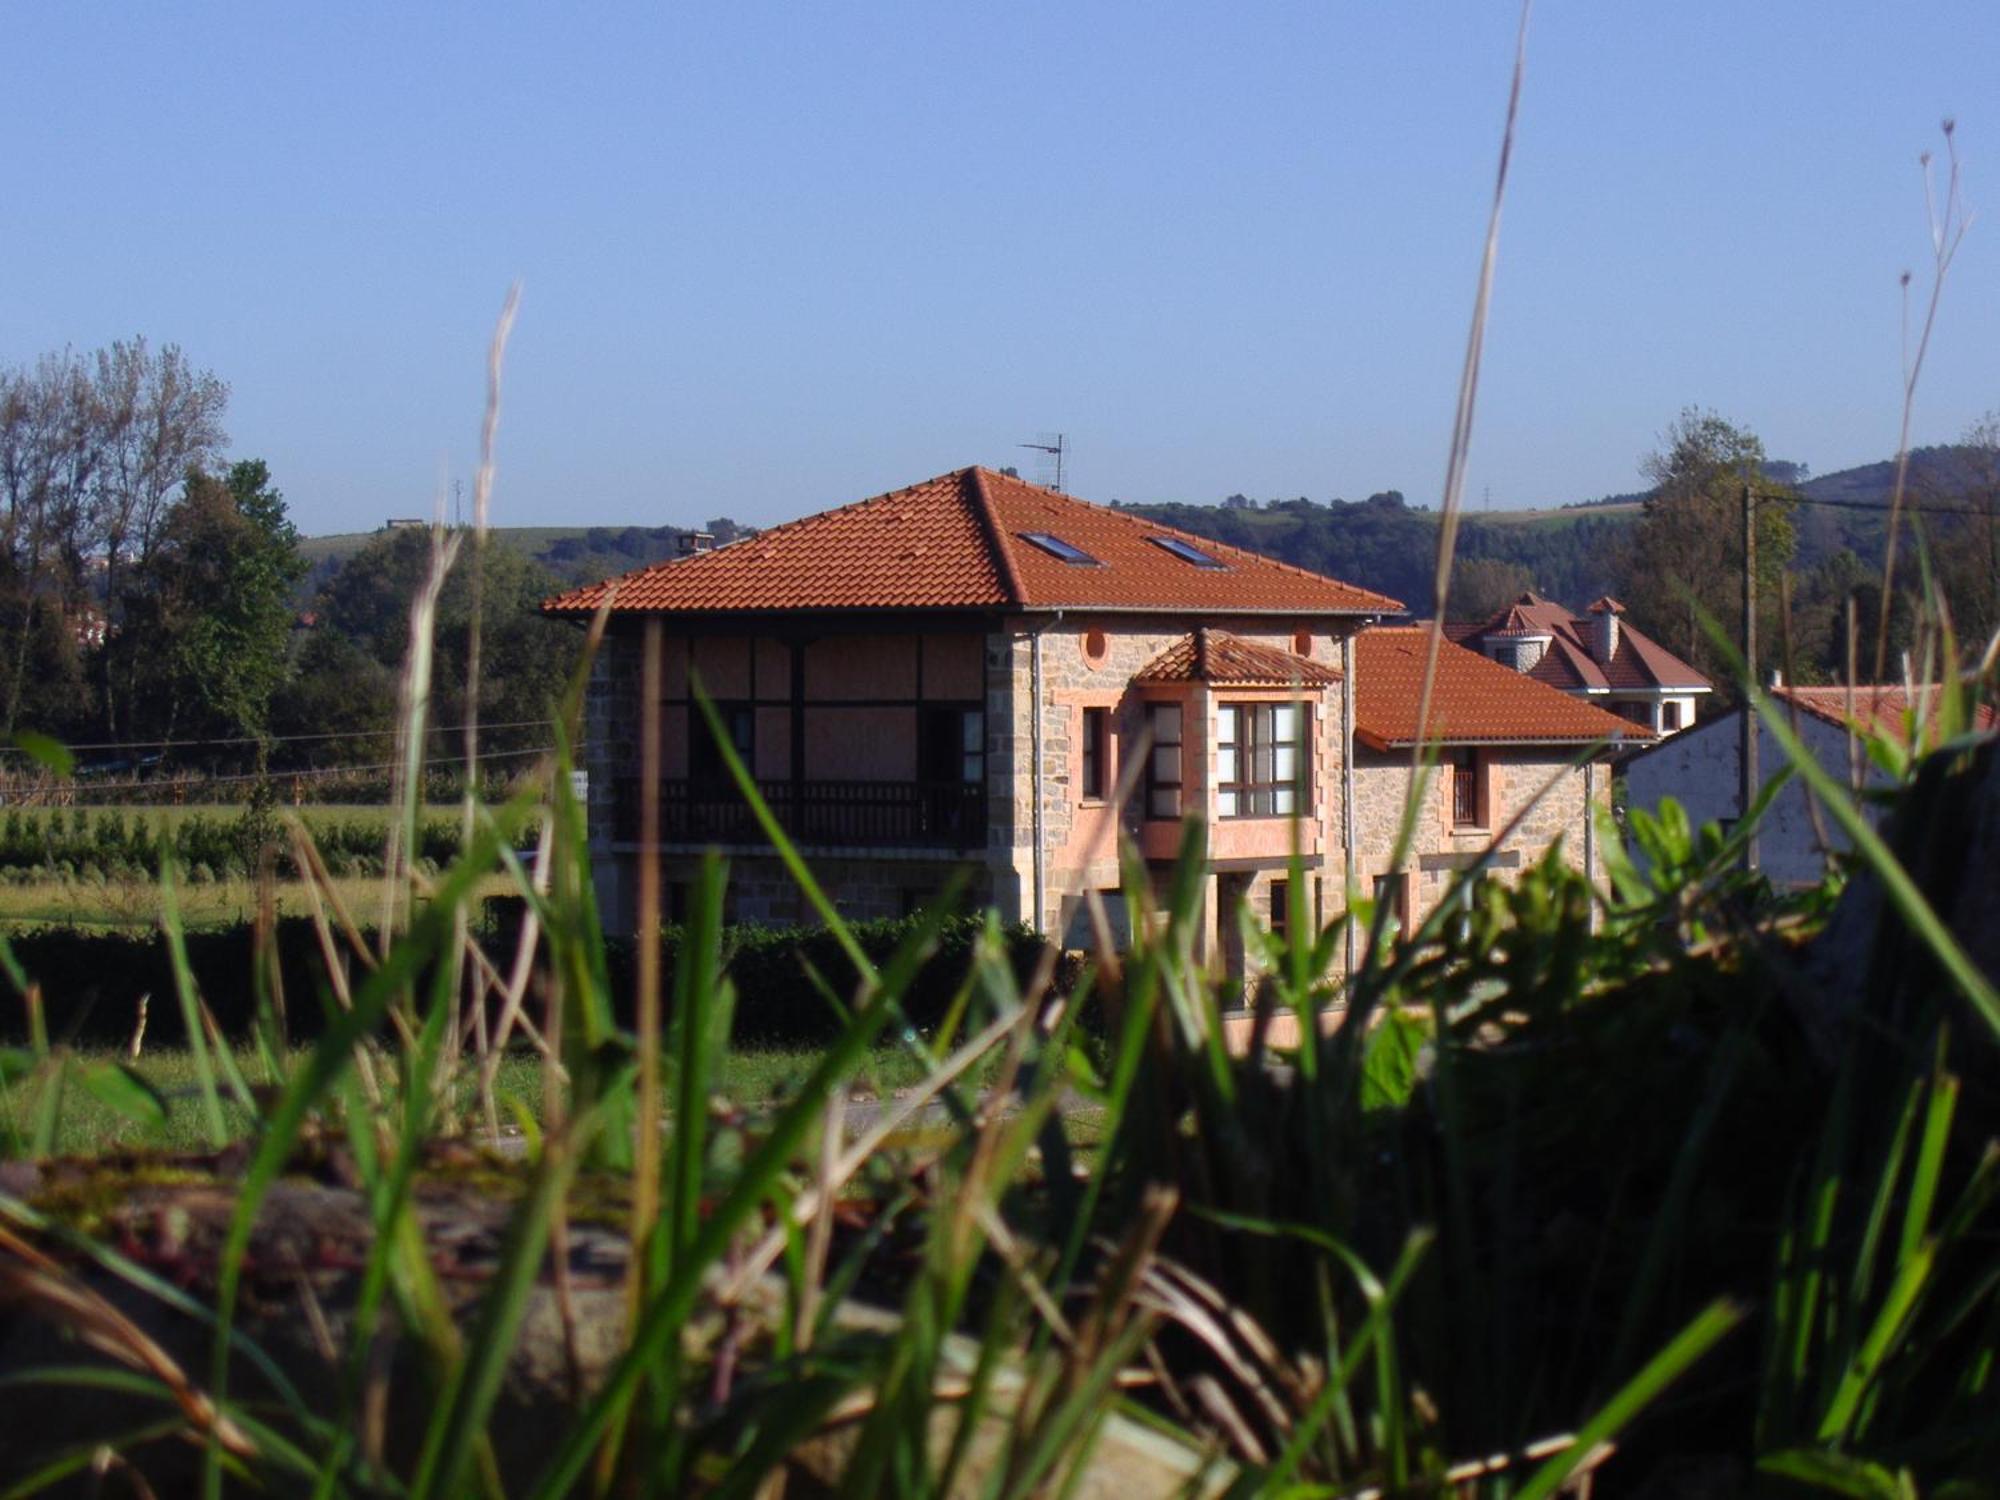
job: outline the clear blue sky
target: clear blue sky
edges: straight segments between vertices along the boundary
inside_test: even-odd
[[[1015,443],[1061,428],[1073,442],[1072,488],[1089,498],[1358,497],[1388,486],[1435,504],[1504,104],[1516,12],[1510,3],[740,4],[12,5],[0,71],[7,232],[0,239],[0,361],[144,332],[227,378],[234,452],[266,457],[306,531],[361,529],[429,506],[475,463],[484,342],[510,280],[525,284],[505,396],[498,523],[774,521],[971,462],[1028,464]],[[1899,417],[1899,271],[1928,259],[1918,158],[1954,113],[1971,207],[2000,200],[2000,7],[1987,0],[1930,3],[1542,0],[1533,15],[1517,172],[1505,219],[1469,503],[1548,503],[1636,487],[1637,461],[1683,404],[1711,405],[1820,472],[1888,455]],[[1916,415],[1918,442],[1950,441],[2000,397],[2000,220],[1975,223],[1953,274]]]

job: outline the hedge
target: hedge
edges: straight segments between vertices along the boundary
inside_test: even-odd
[[[8,938],[21,969],[42,989],[53,1040],[100,1046],[122,1044],[130,1035],[138,995],[149,992],[148,1044],[186,1045],[165,939],[154,933],[104,932],[48,926]],[[740,927],[725,931],[726,963],[738,997],[733,1036],[739,1044],[766,1046],[811,1045],[833,1036],[839,1023],[807,975],[810,964],[842,998],[852,994],[856,975],[838,945],[824,929]],[[200,991],[226,1033],[246,1036],[254,1013],[250,983],[253,929],[246,925],[186,934],[188,958]],[[293,1038],[303,1042],[317,1033],[323,1018],[323,960],[311,919],[293,916],[276,923],[275,938]],[[983,919],[968,916],[949,920],[935,950],[906,995],[905,1008],[913,1025],[926,1028],[939,1022],[964,978]],[[623,1024],[630,1024],[637,950],[630,940],[610,940],[605,947],[614,1006]],[[873,961],[886,961],[917,919],[857,923],[854,933]],[[1042,940],[1018,925],[1004,934],[1017,976],[1025,980],[1043,952]],[[0,1008],[0,1037],[17,1042],[26,1035],[25,1007],[11,996]],[[484,924],[490,933],[511,933],[518,921],[517,901],[489,901]],[[672,926],[662,932],[662,981],[669,986],[684,933]]]

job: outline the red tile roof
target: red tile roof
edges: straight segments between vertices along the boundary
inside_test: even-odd
[[[1574,615],[1567,607],[1530,591],[1478,626],[1448,626],[1448,637],[1475,648],[1488,636],[1548,635],[1551,645],[1528,676],[1566,691],[1614,689],[1708,691],[1712,685],[1699,672],[1621,619],[1618,627],[1619,646],[1609,663],[1599,663],[1590,645],[1595,621]],[[1606,596],[1591,604],[1589,613],[1625,614],[1624,605]]]
[[[1446,640],[1440,643],[1427,740],[1437,743],[1558,744],[1581,746],[1603,740],[1651,740],[1649,731]],[[1428,645],[1428,626],[1367,627],[1355,637],[1355,725],[1357,737],[1376,749],[1407,747],[1417,741],[1417,719]]]
[[[1902,684],[1881,686],[1858,685],[1852,689],[1853,712],[1852,719],[1857,729],[1866,734],[1887,736],[1906,744],[1914,712],[1910,691]],[[1843,728],[1849,723],[1848,688],[1837,686],[1783,686],[1772,689],[1773,695],[1824,721]],[[1975,728],[1982,732],[2000,731],[2000,714],[1992,705],[1981,703],[1975,712]],[[1934,722],[1938,708],[1938,689],[1934,686],[1917,690],[1928,722]]]
[[[1134,675],[1137,682],[1180,682],[1197,681],[1245,686],[1324,686],[1340,682],[1340,673],[1329,666],[1280,649],[1247,641],[1221,630],[1201,628],[1174,644]]]
[[[1344,615],[1400,613],[1400,602],[1296,567],[981,468],[966,468],[881,496],[784,524],[718,549],[670,560],[617,578],[571,590],[544,603],[545,612],[564,615],[592,614],[615,589],[614,613],[684,613],[840,610],[992,609],[1010,611],[1049,609]],[[1068,564],[1025,538],[1028,533],[1050,534],[1095,559],[1092,567]],[[1189,545],[1221,566],[1202,567],[1159,545],[1161,537]]]

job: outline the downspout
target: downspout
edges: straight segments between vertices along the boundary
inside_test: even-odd
[[[1586,760],[1583,767],[1584,790],[1583,825],[1584,875],[1594,894],[1596,882],[1595,812],[1595,759]],[[1593,899],[1590,906],[1586,930],[1595,932],[1597,915],[1597,902]]]
[[[1044,807],[1042,635],[1061,621],[1063,611],[1059,610],[1031,634],[1031,682],[1032,826],[1033,848],[1032,868],[1033,914],[1030,924],[1037,933],[1042,932],[1046,914],[1045,814]]]
[[[1354,632],[1350,631],[1342,640],[1342,675],[1341,741],[1342,747],[1341,785],[1344,883],[1343,910],[1349,909],[1357,884],[1354,755],[1354,720],[1355,670]],[[1346,926],[1346,970],[1352,976],[1358,961],[1357,931],[1351,919]]]

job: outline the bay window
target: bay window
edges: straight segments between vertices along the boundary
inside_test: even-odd
[[[1181,813],[1182,767],[1182,705],[1178,703],[1156,703],[1149,706],[1148,719],[1151,741],[1146,778],[1146,813],[1149,818],[1178,819]]]
[[[1302,810],[1308,786],[1310,708],[1301,702],[1223,704],[1217,710],[1217,817],[1256,817],[1289,816]]]

